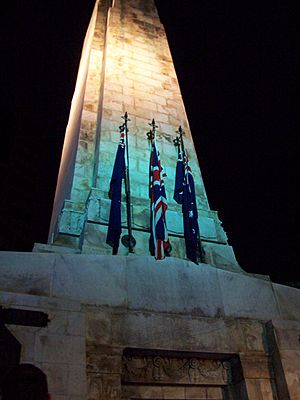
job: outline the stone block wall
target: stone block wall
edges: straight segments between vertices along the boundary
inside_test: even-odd
[[[76,160],[79,156],[80,151],[79,149],[80,137],[84,137],[95,130],[96,123],[90,118],[86,118],[83,111],[84,105],[88,106],[89,97],[93,91],[94,99],[97,88],[97,81],[92,89],[89,82],[93,82],[93,76],[98,76],[101,71],[103,52],[103,35],[99,34],[99,31],[104,24],[105,27],[105,21],[98,21],[107,13],[99,13],[100,9],[106,6],[97,2],[95,6],[87,32],[83,47],[75,90],[72,101],[68,124],[66,130],[64,143],[54,202],[49,234],[49,242],[52,242],[57,229],[58,219],[66,199],[70,199]],[[95,53],[97,53],[98,61],[97,58]]]
[[[299,400],[300,359],[299,345],[300,316],[299,312],[300,290],[274,284],[269,281],[213,268],[204,264],[198,266],[182,260],[172,259],[156,262],[150,257],[140,257],[141,263],[134,257],[91,256],[70,254],[2,253],[0,257],[0,303],[3,307],[42,311],[49,315],[50,321],[47,328],[40,328],[12,325],[7,326],[22,345],[21,361],[35,364],[47,373],[53,400],[100,400],[135,398],[156,398],[158,392],[169,399],[178,398],[241,400]],[[148,379],[133,383],[137,388],[134,393],[130,376],[124,375],[124,357],[129,355],[135,357],[148,357],[156,369],[154,375],[148,373]],[[173,373],[173,359],[186,360],[191,367],[190,382],[186,380],[188,375]],[[207,368],[211,364],[217,366],[229,364],[231,378],[222,382],[217,368]],[[212,379],[219,379],[214,392],[211,388]],[[166,382],[165,376],[172,378],[173,382]],[[154,382],[151,376],[161,377]]]
[[[5,308],[15,308],[38,311],[42,311],[48,314],[50,322],[46,328],[11,325],[5,325],[9,330],[21,344],[21,363],[29,363],[34,365],[41,369],[47,376],[48,384],[52,400],[82,400],[87,398],[86,375],[85,319],[85,315],[79,302],[34,295],[13,293],[9,292],[1,292],[1,306]]]
[[[89,31],[90,38],[84,49],[83,55],[85,62],[81,65],[79,73],[84,68],[85,74],[78,73],[85,83],[81,85],[80,99],[74,95],[72,108],[76,107],[79,126],[68,135],[69,139],[66,147],[76,148],[76,157],[68,160],[68,174],[73,174],[71,187],[64,191],[60,184],[57,188],[57,197],[66,196],[59,217],[56,204],[52,220],[50,242],[58,246],[72,248],[84,253],[111,254],[111,249],[105,242],[110,206],[108,195],[108,189],[119,139],[119,127],[123,121],[121,117],[128,111],[130,120],[128,124],[129,134],[132,217],[133,232],[138,242],[136,255],[149,255],[148,246],[150,217],[148,189],[150,148],[146,134],[150,128],[148,124],[154,117],[157,124],[157,140],[163,166],[167,175],[165,182],[169,206],[167,214],[167,222],[173,246],[173,257],[185,258],[185,249],[181,206],[173,200],[173,194],[177,153],[173,140],[180,124],[185,132],[185,145],[195,179],[200,231],[207,254],[207,262],[234,270],[239,269],[232,250],[227,244],[227,237],[216,212],[210,210],[182,98],[165,32],[160,20],[153,0],[146,1],[97,0]],[[123,227],[126,234],[126,214],[125,195],[122,201]],[[128,254],[128,249],[121,245],[120,255]],[[60,177],[65,175],[62,162]],[[69,125],[73,125],[71,115]]]

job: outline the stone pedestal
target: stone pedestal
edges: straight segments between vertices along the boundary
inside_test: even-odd
[[[0,301],[2,306],[42,311],[49,315],[50,322],[47,328],[39,328],[10,325],[6,326],[22,346],[21,361],[35,364],[47,374],[53,400],[120,399],[187,399],[258,400],[299,399],[299,344],[300,316],[299,311],[300,291],[257,278],[217,269],[205,264],[197,266],[190,262],[170,258],[159,262],[150,257],[122,257],[64,254],[12,253],[0,253]]]

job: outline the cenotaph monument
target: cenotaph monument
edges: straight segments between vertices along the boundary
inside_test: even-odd
[[[167,176],[165,182],[168,204],[166,219],[172,249],[171,257],[185,259],[183,221],[181,208],[173,198],[177,151],[173,141],[180,125],[184,131],[184,143],[194,177],[201,241],[205,255],[205,259],[208,264],[235,271],[240,270],[216,211],[210,210],[176,74],[165,33],[153,3],[145,1],[137,5],[127,1],[112,4],[100,1],[92,17],[85,41],[63,149],[50,229],[48,248],[36,246],[39,251],[72,252],[87,254],[111,254],[111,248],[106,243],[107,226],[109,221],[110,201],[108,195],[114,160],[119,140],[119,127],[123,122],[121,117],[127,112],[129,117],[128,128],[129,167],[131,194],[132,233],[136,240],[134,251],[135,256],[149,255],[148,247],[150,222],[149,213],[149,165],[150,151],[146,134],[149,130],[149,123],[154,118],[157,125],[156,133],[158,150]],[[126,199],[123,195],[121,208],[123,235],[127,233]],[[120,244],[118,255],[128,255],[128,248]]]
[[[3,356],[0,362],[0,391],[7,372],[19,362],[33,364],[46,374],[52,400],[127,400],[131,399],[258,400],[300,400],[300,293],[298,289],[272,283],[268,277],[246,273],[239,265],[216,212],[210,209],[193,141],[198,132],[191,133],[164,28],[161,23],[153,0],[96,0],[84,43],[62,154],[48,243],[36,243],[32,253],[2,252],[0,258],[0,347]],[[112,223],[119,228],[118,245],[112,248],[107,236]],[[149,248],[149,238],[155,243],[162,241],[162,254]],[[195,239],[197,248],[192,255],[189,247]],[[118,181],[117,198],[112,193]],[[190,218],[194,225],[188,231]]]

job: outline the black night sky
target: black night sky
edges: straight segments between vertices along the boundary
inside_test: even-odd
[[[200,163],[211,208],[217,210],[241,266],[248,272],[267,274],[276,282],[300,281],[299,261],[299,204],[297,192],[299,181],[299,109],[299,57],[299,30],[298,11],[283,1],[260,1],[228,2],[172,0],[155,0],[165,26]],[[23,1],[11,0],[1,11],[1,39],[2,43],[1,72],[1,149],[0,250],[31,251],[34,242],[46,243],[65,129],[75,84],[83,41],[93,7],[94,0],[31,0]]]

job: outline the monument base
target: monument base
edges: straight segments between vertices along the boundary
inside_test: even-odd
[[[235,257],[232,246],[225,244],[201,241],[205,255],[205,263],[211,266],[234,272],[247,274],[239,265]],[[99,247],[91,245],[83,245],[82,249],[64,246],[65,242],[62,239],[61,245],[57,244],[48,244],[34,243],[33,252],[38,253],[72,254],[100,255]],[[124,247],[120,242],[119,253],[120,256],[128,256],[129,254],[128,248]],[[113,252],[110,246],[106,245],[106,247],[101,249],[101,254],[108,256]],[[140,254],[140,248],[134,248],[135,252],[133,255],[139,258],[148,257]],[[180,260],[184,262],[189,260],[184,258],[185,254],[182,253],[182,257],[169,257],[169,259]],[[148,235],[146,240],[143,241],[142,252],[144,253],[148,245]],[[177,245],[173,238],[173,246]],[[72,241],[80,239],[71,238]]]
[[[252,400],[295,399],[299,398],[300,360],[298,335],[300,330],[300,290],[242,274],[218,269],[206,264],[196,265],[188,261],[170,258],[158,262],[151,257],[133,257],[66,254],[1,252],[0,257],[0,299],[3,307],[47,312],[50,322],[46,328],[6,325],[22,346],[21,361],[35,364],[47,374],[53,400],[114,399],[209,399]]]

